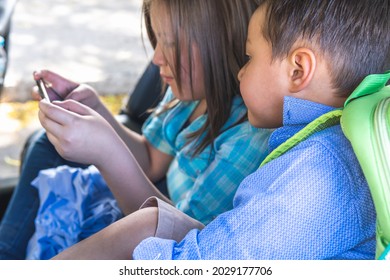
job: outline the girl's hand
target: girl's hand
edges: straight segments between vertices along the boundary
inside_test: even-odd
[[[42,125],[46,130],[48,138],[62,157],[68,160],[84,164],[93,164],[97,166],[107,161],[113,153],[113,149],[117,146],[120,139],[108,122],[96,112],[90,108],[74,100],[67,100],[60,102],[56,100],[53,104],[46,102],[40,102],[39,107],[39,119]]]
[[[98,112],[102,111],[104,106],[101,102],[97,93],[93,88],[87,85],[83,84],[79,84],[63,77],[55,73],[48,70],[43,70],[39,71],[35,71],[33,74],[33,78],[36,80],[43,79],[46,84],[48,85],[47,90],[49,97],[51,101],[59,101],[66,100],[70,99],[75,100],[89,107]],[[38,89],[34,87],[33,92],[33,98],[39,100],[41,99],[38,93]]]

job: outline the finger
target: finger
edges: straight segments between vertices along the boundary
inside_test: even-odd
[[[60,141],[58,140],[64,131],[64,125],[52,119],[49,115],[44,112],[46,111],[41,109],[38,113],[38,117],[40,122],[42,126],[46,131],[48,135],[50,134],[52,138],[51,141],[53,144],[56,143],[56,144]],[[40,102],[40,107],[43,107],[41,103],[46,103],[44,102]],[[55,141],[55,142],[52,142],[52,140]]]
[[[57,101],[53,102],[53,104],[62,108],[68,111],[75,113],[75,114],[84,116],[87,115],[94,115],[96,114],[94,110],[93,110],[87,106],[77,101],[72,99],[69,99],[61,102]]]
[[[59,147],[59,142],[60,144],[59,138],[52,133],[51,132],[50,130],[46,130],[46,133],[47,137],[52,144],[59,153],[61,154],[60,151],[57,150],[57,147]]]
[[[56,150],[61,156],[65,158],[67,156],[64,153],[64,151],[61,142],[61,138],[59,137],[55,134],[50,131],[46,130],[46,133],[47,137],[52,144]]]
[[[86,98],[88,98],[88,95],[83,93],[85,93],[85,88],[81,87],[83,86],[81,84],[80,86],[71,92],[67,95],[66,99],[69,99],[77,101],[83,103],[82,101]]]
[[[69,85],[68,86],[73,88],[78,86],[78,83],[72,81],[58,74],[46,69],[41,69],[43,70],[37,70],[33,72],[33,76],[35,80],[43,79],[53,85],[58,86],[63,86],[64,82],[67,82],[65,83]]]
[[[48,82],[54,87],[59,87],[59,89],[64,86],[66,90],[70,92],[79,86],[79,84],[64,77],[60,75],[49,70],[44,69],[40,71],[41,75],[44,80]]]
[[[42,126],[46,128],[47,127],[51,126],[53,122],[63,127],[73,122],[78,116],[79,115],[71,111],[56,105],[52,103],[49,103],[42,100],[39,104],[39,113],[40,119]],[[61,102],[56,101],[59,103]]]
[[[42,70],[34,71],[33,76],[35,80],[43,79],[48,87],[48,92],[52,88],[53,91],[51,93],[53,96],[53,100],[64,99],[66,98],[67,94],[68,94],[72,91],[79,86],[79,84],[63,77],[60,75],[49,70],[44,69]],[[56,98],[55,95],[59,95]]]

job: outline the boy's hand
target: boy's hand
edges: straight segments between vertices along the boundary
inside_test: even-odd
[[[46,130],[48,138],[55,147],[58,153],[65,159],[85,164],[93,164],[97,166],[106,161],[109,156],[106,152],[112,153],[116,142],[119,138],[107,121],[96,112],[90,108],[80,103],[73,100],[67,100],[62,102],[56,101],[53,104],[45,102],[40,102],[39,107],[39,119],[42,125]]]

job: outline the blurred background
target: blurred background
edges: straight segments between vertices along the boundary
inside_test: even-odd
[[[152,50],[142,28],[141,8],[142,0],[118,0],[112,1],[90,0],[52,0],[48,1],[36,0],[18,0],[15,4],[10,22],[9,35],[7,39],[8,64],[0,101],[0,183],[17,177],[18,173],[20,153],[24,143],[30,133],[40,127],[37,116],[37,101],[31,101],[31,90],[34,84],[32,77],[32,71],[43,68],[50,69],[66,77],[81,83],[87,83],[95,87],[104,101],[114,112],[118,112],[122,105],[122,101],[134,87],[137,80],[144,70],[152,56]],[[10,1],[2,0],[0,8]]]

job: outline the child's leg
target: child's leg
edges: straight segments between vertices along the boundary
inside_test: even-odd
[[[156,231],[158,218],[158,208],[154,207],[148,207],[132,213],[102,230],[94,235],[82,241],[57,255],[52,259],[68,259],[72,260],[97,259],[101,259],[105,260],[112,259],[132,259],[132,254],[136,246],[144,239],[154,236]]]

